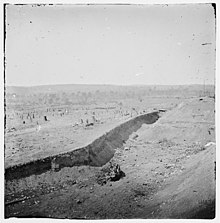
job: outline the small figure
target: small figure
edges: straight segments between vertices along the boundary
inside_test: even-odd
[[[51,162],[51,170],[56,172],[59,171],[60,168],[58,163],[56,162],[56,158],[54,157]]]
[[[94,123],[97,122],[97,121],[94,115],[92,117]]]
[[[41,129],[41,127],[37,121],[37,128],[36,130],[38,133]]]

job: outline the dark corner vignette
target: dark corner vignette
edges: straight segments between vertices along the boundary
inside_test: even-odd
[[[4,89],[3,87],[4,91],[4,157],[5,155],[6,148],[5,141],[6,124],[6,79],[5,75],[6,69],[6,6],[9,4],[4,3],[3,6],[3,15],[4,21],[3,30],[4,34],[3,39],[3,46],[4,62],[4,68],[3,75],[4,81],[3,79]],[[6,213],[4,213],[4,218],[6,218]],[[4,194],[6,193],[5,190],[5,185],[4,188]],[[5,166],[5,158],[4,160],[4,168]],[[5,174],[5,167],[4,169],[4,176]],[[5,205],[5,200],[4,203]]]
[[[3,41],[3,47],[4,53],[3,51],[4,57],[4,69],[3,67],[4,71],[3,73],[4,83],[4,133],[6,129],[6,62],[7,64],[6,59],[6,9],[7,5],[9,5],[8,3],[4,3],[3,8],[4,23],[3,30],[4,34]],[[4,155],[5,153],[5,142],[4,144]],[[5,132],[4,134],[4,140],[5,138]],[[5,163],[5,160],[4,161]]]
[[[4,20],[4,27],[3,25],[4,38],[3,43],[4,47],[3,45],[4,55],[4,112],[7,113],[5,112],[6,106],[6,85],[5,87],[6,83],[6,79],[5,75],[6,69],[6,6],[9,5],[5,3],[4,6],[3,10]],[[6,116],[4,116],[4,120],[6,124]],[[5,125],[4,127],[6,127]]]
[[[216,18],[216,3],[211,3],[212,6],[214,10],[215,20]]]

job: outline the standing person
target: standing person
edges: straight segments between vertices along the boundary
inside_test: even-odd
[[[94,115],[92,116],[93,122],[94,124],[96,121],[96,119]]]
[[[41,129],[41,127],[39,123],[37,121],[37,129],[36,129],[38,133]]]

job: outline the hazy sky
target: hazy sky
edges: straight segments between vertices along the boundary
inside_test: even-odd
[[[111,5],[89,6],[85,5],[77,6],[72,5],[34,6],[28,5],[24,6],[10,5],[6,7],[6,85],[24,86],[48,84],[124,84],[191,84],[204,82],[213,84],[215,73],[215,23],[214,10],[210,4],[190,4],[188,5],[139,5],[121,6]]]

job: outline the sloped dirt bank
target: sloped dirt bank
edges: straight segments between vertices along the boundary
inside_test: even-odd
[[[151,113],[142,115],[128,121],[118,126],[105,134],[87,146],[73,151],[57,155],[34,161],[24,164],[7,168],[5,171],[5,179],[8,180],[18,179],[30,176],[34,174],[36,175],[41,174],[51,169],[54,165],[56,169],[60,170],[65,167],[79,166],[84,165],[97,166],[101,166],[108,162],[114,155],[116,149],[122,147],[123,143],[127,140],[132,133],[136,131],[144,124],[151,124],[155,122],[159,119],[159,112],[153,112]]]
[[[24,218],[31,217],[70,219],[161,219],[189,219],[213,219],[215,215],[215,208],[216,191],[216,159],[214,113],[214,100],[206,98],[202,100],[196,98],[186,101],[181,108],[182,112],[177,109],[170,110],[152,125],[142,125],[135,133],[130,135],[122,147],[117,148],[111,160],[101,167],[89,166],[76,166],[63,168],[59,171],[48,171],[39,175],[32,175],[28,177],[5,182],[5,218],[16,217]],[[106,166],[112,163],[118,163],[125,176],[116,181],[108,181],[103,184],[98,183],[97,178]]]
[[[214,145],[212,145],[197,153],[191,156],[184,164],[185,170],[178,175],[178,177],[172,177],[161,189],[155,196],[155,200],[160,204],[154,214],[158,218],[177,218],[188,219],[186,218],[195,219],[197,218],[202,219],[211,219],[215,218],[215,198],[216,194],[215,189],[216,185],[215,178],[215,155],[216,149]]]

